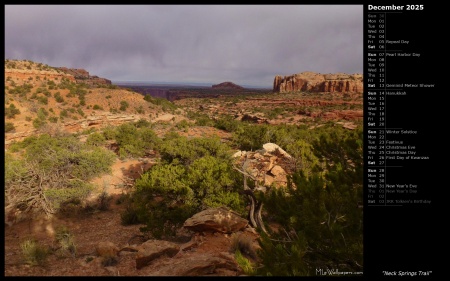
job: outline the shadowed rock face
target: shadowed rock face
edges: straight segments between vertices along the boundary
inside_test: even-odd
[[[304,72],[283,77],[279,75],[274,77],[273,91],[281,93],[295,91],[325,92],[363,92],[363,78],[362,74],[347,74],[343,73],[329,74],[323,74],[311,72]]]

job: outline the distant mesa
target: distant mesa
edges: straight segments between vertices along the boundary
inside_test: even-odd
[[[244,89],[243,87],[227,81],[219,84],[212,85],[212,88],[215,89]]]
[[[281,93],[295,91],[324,92],[354,92],[363,93],[363,74],[348,74],[342,73],[328,74],[324,74],[312,72],[303,72],[301,73],[295,74],[283,77],[279,75],[275,76],[273,87],[273,91]]]

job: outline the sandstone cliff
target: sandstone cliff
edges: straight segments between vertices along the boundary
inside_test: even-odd
[[[275,76],[273,87],[273,91],[282,93],[286,92],[297,91],[324,92],[363,92],[363,78],[362,74],[347,74],[343,73],[327,74],[323,74],[311,72],[304,72],[283,77],[279,75]]]

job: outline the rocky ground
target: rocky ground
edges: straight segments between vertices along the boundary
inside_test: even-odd
[[[98,178],[93,181],[99,187],[97,197],[103,186],[110,197],[108,210],[95,212],[90,214],[67,214],[50,218],[43,218],[26,221],[21,221],[11,226],[5,226],[5,276],[148,276],[203,275],[235,276],[244,274],[234,259],[234,255],[230,252],[235,234],[251,242],[253,248],[258,246],[256,240],[258,236],[253,229],[248,227],[234,233],[223,233],[211,231],[203,231],[198,233],[185,229],[180,229],[178,238],[175,242],[175,253],[169,254],[163,254],[141,268],[137,268],[138,247],[144,243],[147,239],[139,229],[143,225],[135,225],[125,226],[121,224],[121,214],[125,208],[124,204],[119,204],[121,195],[127,192],[128,188],[126,184],[127,180],[137,178],[140,172],[152,164],[152,159],[145,159],[138,160],[117,160],[113,167],[113,173]],[[20,244],[27,239],[33,238],[46,247],[56,248],[55,235],[63,226],[74,236],[76,248],[76,254],[72,255],[68,254],[64,255],[53,254],[49,255],[45,264],[32,266],[24,262]],[[107,262],[105,257],[98,253],[100,243],[111,245],[115,252],[115,261]],[[155,245],[165,247],[166,241],[155,241]],[[98,198],[94,196],[90,200]]]

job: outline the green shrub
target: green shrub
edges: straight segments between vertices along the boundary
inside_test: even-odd
[[[74,257],[76,255],[77,249],[75,242],[74,235],[64,226],[62,226],[57,228],[55,235],[55,239],[59,247],[58,247],[57,251],[57,255],[61,257],[72,256]]]
[[[80,107],[79,109],[78,107],[77,111],[80,116],[85,117],[85,114]]]
[[[240,121],[236,121],[232,116],[227,115],[215,120],[214,125],[215,128],[227,131],[229,132],[233,132],[237,130],[240,125]]]
[[[31,90],[33,87],[31,84],[25,83],[22,85],[18,85],[16,86],[13,82],[11,86],[14,86],[14,88],[10,89],[9,92],[12,95],[17,95],[21,97],[25,97],[27,94],[31,92]]]
[[[46,97],[50,97],[51,95],[51,94],[46,88],[43,93]]]
[[[249,151],[253,151],[261,148],[264,143],[268,142],[266,136],[269,127],[262,125],[251,125],[245,124],[237,129],[233,134],[233,142],[242,150]]]
[[[183,224],[186,219],[195,213],[209,207],[227,206],[236,211],[241,213],[245,212],[243,201],[238,191],[242,186],[241,178],[232,167],[228,153],[229,149],[227,145],[221,143],[219,139],[189,139],[175,135],[164,140],[161,148],[163,160],[141,176],[135,183],[136,192],[133,196],[133,209],[138,221],[144,222],[147,226],[141,229],[149,232],[156,238],[173,236],[175,230]]]
[[[124,225],[131,225],[140,224],[141,222],[139,219],[139,217],[136,209],[130,204],[126,207],[125,211],[120,214],[121,218],[121,224]]]
[[[33,93],[30,97],[30,99],[34,99],[32,100],[37,99],[38,95],[37,93]]]
[[[126,111],[126,110],[129,106],[129,105],[127,101],[121,101],[120,104],[120,108],[118,108],[122,111]]]
[[[54,95],[55,100],[59,103],[60,103],[64,102],[64,98],[61,96],[60,92],[56,92]]]
[[[115,127],[109,126],[105,128],[104,128],[102,132],[102,133],[104,136],[106,140],[111,140],[115,139],[116,133],[116,131]]]
[[[10,122],[6,122],[5,125],[5,133],[10,132],[14,130],[15,130],[15,128],[14,124]]]
[[[57,210],[61,208],[64,204],[76,202],[80,202],[88,197],[88,196],[94,188],[93,184],[89,184],[78,180],[76,181],[70,181],[65,188],[51,188],[47,189],[44,193],[48,200],[52,203],[52,207]]]
[[[41,107],[41,109],[40,107],[37,113],[38,118],[43,121],[47,119],[46,118],[48,115],[49,114],[46,109]]]
[[[5,160],[5,198],[9,194],[14,194],[11,204],[20,204],[25,201],[28,206],[33,206],[32,210],[38,212],[46,212],[57,211],[68,204],[85,199],[94,187],[88,181],[101,174],[111,172],[111,166],[116,157],[114,153],[103,148],[95,147],[82,143],[74,135],[61,135],[51,136],[47,134],[43,134],[38,137],[27,138],[22,142],[12,145],[15,150],[25,149],[23,156],[20,160],[13,160],[8,156]],[[27,185],[22,184],[27,181]]]
[[[137,112],[139,114],[144,114],[145,112],[144,107],[143,109],[142,105],[136,108],[135,106],[136,113]]]
[[[140,157],[144,156],[145,152],[149,150],[153,149],[159,145],[160,140],[154,131],[150,128],[145,127],[143,128],[138,128],[132,124],[127,123],[123,124],[116,128],[115,135],[115,139],[120,148],[119,153],[121,157],[131,156],[136,157]]]
[[[22,255],[26,263],[32,265],[44,265],[48,256],[50,252],[48,248],[42,245],[37,241],[34,239],[28,239],[24,241],[23,241],[20,245],[22,251]]]
[[[255,268],[253,264],[245,257],[242,254],[239,250],[236,250],[234,254],[235,259],[237,263],[241,268],[246,275],[254,275],[255,273]]]
[[[94,111],[95,110],[102,110],[104,109],[100,106],[96,104],[93,106]]]
[[[14,118],[16,114],[17,115],[21,113],[19,109],[16,108],[14,104],[10,104],[9,107],[5,107],[5,116],[8,118]]]
[[[58,117],[54,116],[50,117],[49,116],[48,120],[53,123],[57,123],[58,121]]]
[[[95,147],[92,149],[83,149],[77,153],[76,159],[77,161],[77,165],[73,167],[72,172],[74,176],[80,179],[86,180],[91,179],[97,175],[111,172],[111,166],[115,159],[116,155],[112,152],[99,147]]]
[[[32,123],[34,128],[38,129],[43,127],[46,123],[47,124],[45,121],[39,118],[35,118]]]
[[[182,129],[186,130],[192,125],[186,120],[184,119],[182,120],[176,124],[176,127],[181,130]]]
[[[97,132],[90,134],[87,138],[86,143],[92,145],[97,146],[101,146],[106,143],[106,139],[104,135],[105,134],[98,133]]]
[[[144,119],[141,119],[139,120],[135,123],[135,126],[138,128],[150,128],[152,127],[152,123]]]
[[[48,99],[47,97],[43,97],[39,96],[40,97],[37,97],[38,102],[46,105],[48,104]]]
[[[61,111],[60,112],[60,117],[64,118],[65,117],[69,117],[69,114],[67,110],[65,109]]]

